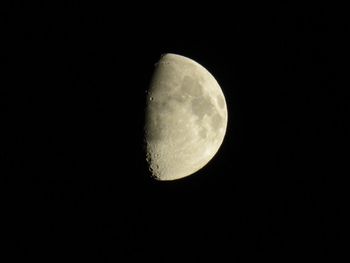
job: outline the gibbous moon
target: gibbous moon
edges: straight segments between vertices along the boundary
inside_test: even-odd
[[[151,173],[155,179],[164,181],[179,179],[190,175],[201,169],[214,157],[222,143],[225,135],[227,124],[227,109],[223,92],[214,77],[202,66],[193,60],[176,54],[164,54],[156,65],[147,95],[145,130],[146,156]]]

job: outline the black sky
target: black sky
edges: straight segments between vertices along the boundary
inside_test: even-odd
[[[136,262],[152,260],[163,262],[249,262],[266,260],[280,262],[337,260],[341,247],[344,190],[342,186],[348,159],[349,107],[348,84],[348,26],[345,16],[322,7],[305,8],[251,8],[206,6],[203,10],[161,6],[147,7],[96,6],[88,3],[52,5],[42,4],[15,4],[4,11],[6,46],[1,52],[4,80],[1,90],[1,112],[4,134],[1,140],[1,171],[5,218],[6,242],[13,260],[23,258],[51,262],[67,259],[100,262]],[[145,94],[155,63],[163,53],[170,52],[193,58],[207,68],[219,82],[226,97],[229,114],[227,134],[218,154],[207,166],[193,176],[171,183],[154,181],[149,178],[142,149],[142,142]]]

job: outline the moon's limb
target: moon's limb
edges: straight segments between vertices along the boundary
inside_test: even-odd
[[[203,66],[188,58],[173,54],[165,54],[156,65],[147,98],[145,133],[147,160],[153,176],[159,180],[173,180],[183,178],[196,172],[208,163],[217,152],[223,141],[227,125],[227,109],[224,95],[219,85],[215,79]]]

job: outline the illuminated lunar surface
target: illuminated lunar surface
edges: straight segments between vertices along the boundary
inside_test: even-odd
[[[180,55],[170,54],[165,54],[156,65],[147,95],[147,100],[145,130],[146,154],[148,164],[153,177],[158,180],[166,181],[179,179],[190,175],[201,169],[212,159],[219,149],[224,139],[228,120],[226,103],[224,95],[219,85],[213,76],[202,66],[193,60]]]

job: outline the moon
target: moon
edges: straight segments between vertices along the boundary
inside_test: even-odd
[[[226,132],[228,117],[225,97],[218,83],[208,70],[192,59],[179,55],[169,53],[162,56],[159,62],[155,64],[155,68],[147,94],[147,99],[145,115],[145,144],[146,158],[152,177],[157,180],[166,181],[174,180],[186,177],[196,172],[205,166],[214,156],[218,151],[223,141]]]

